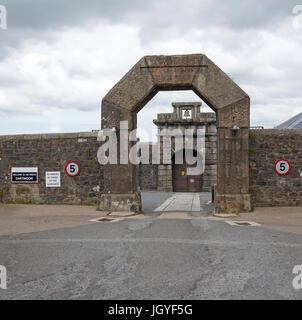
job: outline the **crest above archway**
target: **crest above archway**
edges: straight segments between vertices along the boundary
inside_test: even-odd
[[[192,90],[214,110],[217,114],[218,146],[218,183],[216,191],[215,204],[216,212],[232,212],[247,211],[251,210],[250,197],[248,191],[248,145],[249,113],[250,101],[248,96],[243,90],[206,56],[202,54],[192,54],[188,55],[158,56],[146,56],[139,60],[129,71],[107,94],[102,101],[102,128],[115,128],[119,129],[120,121],[128,121],[128,130],[136,129],[136,115],[144,106],[158,91],[167,90]],[[125,210],[140,211],[140,200],[135,181],[135,167],[131,164],[107,164],[104,169],[104,179],[105,193],[102,197],[101,205],[104,210]],[[238,135],[234,138],[231,131],[234,126],[240,128]],[[120,203],[119,208],[114,207],[113,203]]]

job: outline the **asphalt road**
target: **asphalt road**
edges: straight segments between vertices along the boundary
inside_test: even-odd
[[[203,213],[199,219],[159,219],[157,213],[151,214],[151,208],[144,219],[127,219],[118,222],[94,223],[82,226],[0,237],[0,265],[5,265],[8,273],[8,290],[0,290],[0,299],[302,299],[302,290],[295,290],[291,284],[295,276],[292,272],[294,265],[302,265],[302,236],[284,232],[265,229],[261,227],[232,226],[221,220],[208,219]],[[150,208],[157,206],[150,203]]]

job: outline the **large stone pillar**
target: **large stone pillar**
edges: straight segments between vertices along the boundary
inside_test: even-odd
[[[217,115],[218,157],[217,169],[218,179],[215,202],[215,213],[235,213],[251,211],[251,201],[249,191],[249,165],[248,160],[249,138],[249,98],[245,98],[240,101],[222,109],[218,110]]]
[[[131,147],[135,142],[129,142],[129,134],[136,126],[136,113],[117,107],[103,100],[102,107],[102,129],[109,129],[116,133],[117,141],[117,164],[104,164],[104,189],[100,199],[100,209],[103,211],[118,212],[118,211],[137,212],[141,212],[141,197],[136,185],[137,181],[136,180],[137,168],[129,160],[129,151]],[[128,145],[124,143],[128,140]]]

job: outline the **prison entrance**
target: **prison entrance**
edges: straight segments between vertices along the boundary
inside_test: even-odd
[[[173,186],[173,191],[176,192],[202,192],[203,182],[203,175],[188,175],[187,172],[187,168],[190,166],[186,164],[175,164],[174,163],[172,172]]]
[[[241,88],[204,54],[189,54],[191,55],[153,56],[142,57],[108,93],[102,98],[102,129],[111,129],[111,132],[131,132],[137,126],[137,114],[159,91],[192,90],[217,114],[217,186],[215,196],[215,213],[235,213],[251,211],[251,198],[249,192],[249,128],[250,98]],[[136,165],[124,162],[119,159],[117,163],[109,163],[104,165],[103,170],[104,189],[100,199],[100,208],[104,211],[120,211],[141,212],[141,202],[140,191],[137,187],[137,176]],[[117,139],[118,146],[120,143],[120,138],[118,134]],[[123,127],[127,120],[127,128]]]
[[[183,160],[184,160],[182,164],[177,164],[175,160],[175,155],[173,156],[172,161],[172,176],[173,192],[203,192],[203,173],[191,175],[189,171],[188,173],[188,169],[192,169],[196,167],[196,163],[191,165],[186,162],[185,150],[179,152],[183,152]],[[197,156],[196,150],[193,150],[193,157]]]

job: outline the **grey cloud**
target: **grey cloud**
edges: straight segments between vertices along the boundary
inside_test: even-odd
[[[68,110],[74,110],[87,112],[92,111],[99,111],[100,107],[99,103],[96,100],[96,103],[80,103],[82,102],[74,103],[65,103],[58,99],[59,100],[52,99],[51,97],[47,97],[47,101],[46,99],[39,99],[35,97],[32,97],[31,102],[35,105],[39,106],[43,106],[43,108],[50,110],[51,108],[56,107],[57,109]]]
[[[75,0],[71,1],[65,0],[1,0],[3,4],[7,6],[9,28],[39,29],[48,28],[58,29],[62,26],[79,26],[95,19],[105,19],[112,23],[123,23],[140,26],[142,30],[142,41],[164,34],[178,34],[192,27],[199,28],[214,25],[223,25],[227,27],[237,29],[258,28],[279,22],[283,18],[292,15],[292,8],[297,4],[295,0],[279,0],[253,1],[231,0],[227,1],[217,0],[194,0],[180,1],[168,0],[164,1],[158,0],[149,1],[133,0],[93,0],[87,1]]]
[[[6,31],[0,30],[0,59],[8,55],[7,48],[11,46],[16,47],[25,39],[33,39],[41,41],[51,41],[52,31],[57,31],[64,27],[81,27],[87,24],[100,19],[109,21],[108,23],[118,24],[122,22],[132,24],[133,21],[129,21],[125,17],[129,11],[133,12],[141,13],[149,8],[149,2],[137,0],[91,0],[87,1],[75,0],[5,0],[1,0],[1,4],[7,7],[7,16],[8,26]]]
[[[157,38],[173,36],[175,37],[180,36],[186,31],[192,28],[198,28],[202,29],[216,26],[243,31],[247,29],[272,28],[283,19],[292,16],[292,9],[297,4],[295,0],[284,1],[282,0],[251,1],[233,0],[228,1],[214,0],[202,0],[204,1],[193,0],[185,2],[169,0],[159,5],[157,1],[153,1],[151,10],[136,18],[136,14],[132,14],[133,21],[139,21],[141,28],[141,40],[144,42]]]
[[[64,26],[69,26],[81,27],[87,24],[100,19],[105,20],[112,24],[118,24],[122,23],[139,27],[140,33],[140,41],[146,46],[150,41],[176,38],[180,37],[192,28],[209,31],[210,27],[221,27],[237,31],[233,33],[227,33],[224,38],[214,33],[212,38],[221,42],[226,49],[232,50],[244,44],[244,38],[249,36],[249,32],[261,28],[272,28],[277,23],[292,15],[292,9],[296,4],[296,0],[279,0],[253,1],[231,0],[227,1],[217,0],[187,0],[186,2],[170,0],[163,1],[159,0],[148,1],[134,0],[94,0],[86,1],[76,0],[72,1],[64,0],[4,0],[0,2],[8,8],[8,29],[0,34],[0,59],[8,55],[9,46],[16,47],[25,39],[31,39],[52,42],[53,31],[57,31]]]
[[[66,0],[3,0],[0,2],[7,7],[8,13],[8,19],[9,27],[16,28],[57,28],[66,25],[80,25],[91,19],[98,18],[104,18],[109,20],[112,22],[120,22],[128,11],[135,11],[148,10],[149,5],[148,2],[137,0],[129,0],[125,1],[117,0],[91,0],[87,1],[75,0],[72,1]]]
[[[41,42],[47,42],[51,43],[55,38],[55,34],[50,30],[46,30],[42,31],[38,29],[26,28],[22,28],[8,27],[6,31],[0,30],[0,60],[11,54],[11,48],[16,48],[21,46],[24,41],[31,39]]]
[[[105,20],[111,25],[118,24],[134,25],[139,28],[141,52],[146,51],[152,41],[157,39],[164,49],[165,42],[174,39],[181,41],[184,34],[189,35],[192,29],[196,29],[202,33],[200,37],[195,35],[191,40],[203,42],[206,50],[213,44],[219,48],[216,52],[217,56],[207,55],[216,63],[240,86],[251,96],[252,108],[252,123],[261,124],[263,108],[268,118],[263,120],[266,125],[275,121],[270,115],[273,105],[283,105],[286,114],[286,107],[291,105],[290,99],[299,99],[301,95],[300,85],[302,74],[299,60],[292,58],[300,52],[278,52],[279,43],[270,45],[276,49],[276,53],[282,56],[283,65],[279,65],[278,60],[272,61],[265,52],[260,53],[258,59],[252,59],[254,52],[250,50],[250,56],[245,52],[250,49],[245,47],[252,41],[264,46],[266,44],[256,39],[258,30],[274,32],[284,38],[291,36],[291,29],[282,35],[278,29],[281,23],[285,21],[289,23],[296,0],[279,0],[253,1],[231,0],[226,1],[210,0],[199,1],[195,0],[180,1],[104,0],[76,1],[58,0],[0,0],[8,9],[8,29],[0,33],[0,60],[11,56],[11,47],[19,48],[13,52],[23,53],[22,43],[31,39],[38,43],[45,42],[49,45],[56,42],[57,32],[66,27],[84,27],[100,19]],[[41,106],[41,108],[50,109],[54,106],[62,110],[76,109],[86,111],[95,110],[97,115],[99,111],[99,105],[96,97],[96,103],[68,99],[64,102],[64,95],[51,97],[52,91],[36,96],[36,84],[29,84],[26,78],[21,81],[29,86],[26,92],[17,90],[20,83],[17,73],[9,77],[0,74],[0,90],[5,91],[7,86],[15,90],[15,94],[25,95],[32,104]],[[97,69],[101,79],[118,80],[127,70],[123,71],[124,65],[130,68],[136,61],[134,49],[131,58],[121,53],[119,59],[127,62],[116,70],[112,68]],[[189,99],[185,96],[179,98],[172,94],[168,96],[158,94],[142,111],[148,120],[147,111],[152,109],[161,112],[161,105],[165,113],[173,100],[180,101]],[[63,68],[69,80],[81,77],[90,85],[96,82],[94,73],[85,72],[86,65],[81,66],[75,63]],[[271,64],[283,71],[281,78],[270,72],[259,75],[256,71],[262,61],[267,65]],[[238,55],[238,63],[229,62],[222,59],[218,62],[220,49],[233,59]],[[101,43],[109,49],[114,42],[119,42],[122,35],[110,43]],[[25,104],[23,109],[19,113],[36,113],[27,109]],[[110,56],[102,58],[110,64]],[[13,116],[15,110],[5,110]],[[191,100],[199,101],[197,96]],[[278,115],[283,111],[280,106]],[[174,53],[178,53],[178,46]],[[255,51],[262,49],[255,47]],[[296,37],[301,39],[301,34]],[[127,42],[124,49],[127,50]],[[61,50],[65,54],[63,46]],[[133,57],[133,61],[127,61]]]

